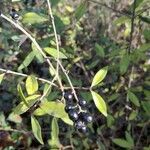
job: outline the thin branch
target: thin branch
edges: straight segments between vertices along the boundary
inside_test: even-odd
[[[59,59],[57,59],[57,62],[60,67],[65,75],[69,83],[73,93],[76,100],[79,101],[75,90],[73,85],[67,73],[66,72],[66,71],[61,63]],[[49,11],[52,21],[53,28],[55,36],[56,44],[58,46],[59,47],[59,42],[57,36],[56,28],[53,15],[51,10],[51,6],[49,0],[47,0],[48,6],[49,7]],[[58,47],[58,50],[60,49]]]
[[[134,0],[133,7],[132,15],[131,22],[131,29],[129,43],[129,48],[126,50],[128,50],[128,54],[130,54],[132,45],[133,34],[134,30],[134,26],[135,14],[136,4],[136,0]]]
[[[56,71],[51,62],[50,61],[50,60],[43,51],[42,49],[35,39],[35,38],[32,37],[21,25],[9,18],[5,15],[3,14],[0,15],[3,19],[5,19],[6,20],[13,25],[18,29],[24,33],[33,43],[36,47],[37,49],[41,54],[44,58],[48,64],[53,70],[56,74]],[[63,87],[60,79],[57,75],[58,74],[54,75],[57,77],[58,81],[59,84],[62,91],[63,91]]]
[[[0,71],[6,73],[7,74],[11,74],[24,77],[28,77],[29,75],[26,74],[13,71],[1,68],[0,67]],[[51,84],[52,85],[56,87],[58,87],[56,84],[48,80],[41,78],[35,77],[36,79],[45,83]]]
[[[57,72],[56,72],[59,77],[59,65],[58,60],[59,62],[60,55],[59,51],[60,51],[59,47],[59,43],[57,33],[54,19],[51,7],[51,4],[49,0],[47,0],[47,2],[49,13],[51,20],[54,33],[56,43],[57,53],[57,69],[56,67]]]
[[[124,15],[128,17],[132,17],[130,15],[121,11],[115,9],[109,6],[104,3],[102,3],[98,1],[92,0],[88,0],[88,2],[93,3],[95,3],[104,7],[106,7],[106,8],[111,10],[122,15]]]

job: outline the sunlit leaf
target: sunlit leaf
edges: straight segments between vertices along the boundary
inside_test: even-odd
[[[41,131],[41,127],[39,123],[35,117],[33,116],[31,116],[31,119],[32,131],[36,139],[42,144],[44,144],[42,137]]]
[[[66,113],[64,109],[65,105],[62,103],[60,102],[56,102],[52,101],[54,102],[49,102],[45,100],[46,101],[44,101],[41,103],[39,108],[38,108],[34,111],[34,115],[41,116],[48,114],[58,118],[62,118],[61,119],[68,124],[72,125],[73,124],[72,122],[69,118],[67,113]]]
[[[11,121],[15,123],[21,123],[22,121],[22,120],[21,116],[13,112],[11,113],[10,113],[7,119],[7,120]]]
[[[38,14],[34,12],[29,12],[24,15],[23,16],[22,22],[26,24],[37,24],[42,23],[48,20],[47,18],[43,17],[43,16]]]
[[[58,135],[59,137],[59,127],[57,121],[57,119],[55,118],[53,118],[51,126],[51,138],[48,142],[51,147],[53,148],[54,147],[58,147],[59,149],[60,144],[59,139]]]
[[[31,95],[35,93],[38,89],[38,84],[37,79],[33,76],[28,76],[26,82],[26,89],[28,94]]]
[[[91,91],[92,96],[95,104],[99,111],[105,116],[107,116],[107,109],[106,104],[102,97],[100,95],[93,91]]]
[[[108,67],[103,67],[105,68],[100,69],[96,74],[93,79],[91,87],[95,86],[101,82],[105,77],[107,73]]]
[[[24,113],[33,106],[40,96],[41,95],[33,95],[25,98],[28,105],[28,107],[25,103],[24,105],[24,102],[19,103],[13,110],[13,111],[15,114],[19,114],[19,115]]]
[[[1,84],[4,78],[5,73],[1,74],[0,75],[0,84]]]
[[[25,104],[28,108],[29,106],[24,95],[20,84],[19,83],[17,87],[18,93],[19,95],[24,104]]]
[[[58,52],[55,48],[45,47],[44,50],[50,55],[55,58],[57,58],[58,54]],[[63,59],[67,59],[67,58],[63,53],[59,51],[59,58]]]

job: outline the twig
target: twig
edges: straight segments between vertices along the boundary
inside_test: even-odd
[[[113,11],[122,15],[124,15],[130,18],[132,17],[130,15],[123,12],[115,9],[105,4],[98,1],[92,0],[88,0],[88,2],[95,3],[102,6],[107,8]]]
[[[51,20],[54,33],[56,43],[57,53],[57,64],[56,73],[56,77],[57,75],[59,79],[59,65],[58,60],[59,62],[60,54],[59,43],[57,34],[56,29],[54,18],[52,13],[51,4],[49,0],[47,0],[47,2],[49,13]],[[62,87],[62,93],[64,90],[62,85]]]
[[[56,71],[51,62],[50,61],[50,60],[43,51],[42,49],[35,39],[35,38],[32,37],[21,25],[9,18],[3,14],[0,15],[3,19],[5,19],[6,20],[12,24],[18,29],[24,33],[33,43],[36,47],[37,49],[41,54],[47,62],[51,68],[52,68],[55,73],[56,73]],[[61,89],[63,89],[63,87],[60,79],[56,74],[57,80],[58,78],[58,82],[59,84]]]
[[[128,54],[130,54],[132,45],[132,41],[134,29],[134,25],[135,15],[136,4],[136,0],[134,0],[133,7],[132,15],[131,22],[131,29],[129,43],[129,48],[126,50],[128,50]]]
[[[76,100],[79,101],[75,90],[71,81],[67,73],[66,72],[66,71],[61,63],[59,59],[56,60],[58,64],[62,70],[66,77],[69,83],[73,93]],[[59,42],[58,41],[56,29],[54,19],[51,9],[51,6],[49,0],[47,0],[48,5],[49,9],[49,11],[52,21],[53,28],[55,36],[56,44],[58,47],[57,46],[58,49],[56,50],[59,50]]]
[[[13,132],[24,133],[22,134],[30,133],[23,130],[11,129],[13,128],[9,129],[5,128],[0,128],[0,131],[4,131]]]
[[[3,72],[7,74],[11,74],[24,77],[28,77],[29,75],[22,73],[17,72],[5,69],[0,68],[0,71]],[[48,80],[41,78],[35,77],[36,79],[45,83],[47,83],[53,85],[53,86],[58,87],[56,84]]]

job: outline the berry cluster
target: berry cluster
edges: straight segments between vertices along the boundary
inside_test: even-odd
[[[64,93],[64,97],[66,101],[65,111],[67,112],[69,117],[74,123],[75,129],[79,131],[80,132],[81,132],[85,133],[87,130],[86,124],[87,126],[87,124],[92,122],[93,118],[92,117],[88,111],[87,108],[87,104],[86,100],[85,100],[81,98],[80,97],[78,102],[77,103],[72,92],[70,91]]]

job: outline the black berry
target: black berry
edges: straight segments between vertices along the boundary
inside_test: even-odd
[[[72,100],[73,98],[73,93],[70,91],[68,91],[64,93],[64,98],[68,100]]]
[[[86,122],[91,123],[93,120],[92,116],[88,114],[84,117]]]
[[[12,9],[11,13],[10,11],[10,15],[14,20],[18,20],[19,19],[19,15],[17,13],[15,9]]]
[[[73,110],[73,106],[71,105],[66,105],[65,107],[65,111],[68,113],[72,108]]]
[[[74,121],[76,121],[77,120],[79,116],[78,117],[78,112],[76,110],[72,109],[68,111],[69,118]]]
[[[85,107],[87,104],[86,100],[82,99],[79,99],[79,104],[81,107]]]
[[[80,114],[79,112],[79,118],[83,121],[87,123],[91,123],[93,119],[91,115],[90,114],[85,112],[81,112]]]
[[[79,120],[74,123],[76,124],[74,124],[76,129],[80,132],[84,133],[88,130],[87,129],[84,122],[80,120]]]

